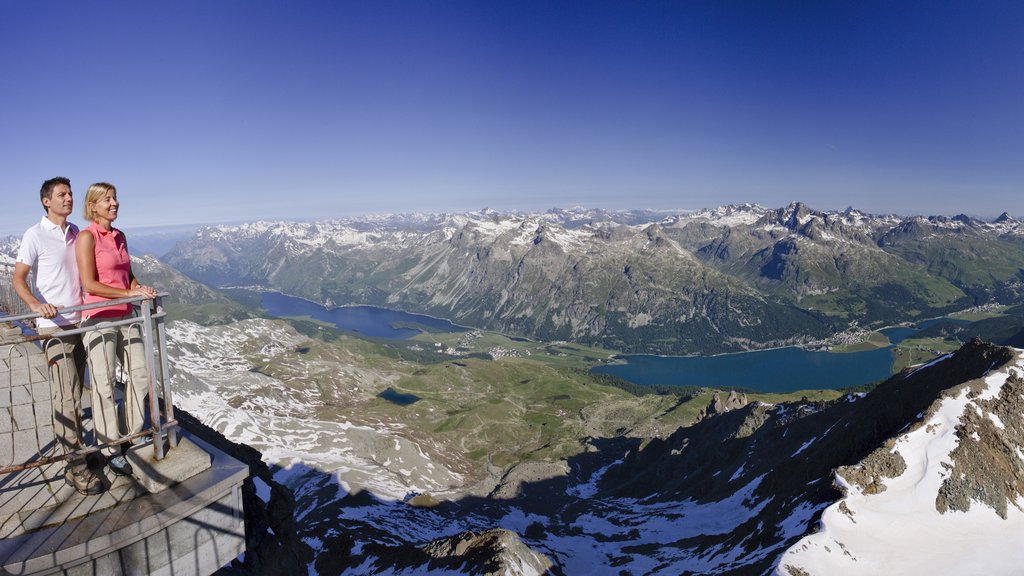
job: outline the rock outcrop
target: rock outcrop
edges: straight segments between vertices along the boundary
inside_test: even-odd
[[[433,559],[448,564],[457,564],[467,573],[489,576],[515,575],[526,576],[546,574],[553,564],[547,557],[534,551],[524,544],[516,533],[505,529],[494,529],[479,533],[471,531],[463,532],[452,537],[433,541],[424,547],[424,551]]]
[[[746,394],[730,390],[727,397],[723,400],[719,391],[715,391],[712,400],[707,407],[701,409],[693,422],[699,422],[709,417],[742,408],[748,404],[748,400]]]

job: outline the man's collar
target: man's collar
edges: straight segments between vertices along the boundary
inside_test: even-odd
[[[50,220],[47,216],[44,215],[41,220],[41,224],[48,229],[58,228],[59,225]]]
[[[53,222],[47,216],[43,216],[41,220],[41,225],[45,228],[43,229],[51,231],[54,230],[61,229],[60,225]],[[65,233],[69,230],[76,231],[77,227],[73,223],[69,221],[65,221],[65,226],[63,230]]]

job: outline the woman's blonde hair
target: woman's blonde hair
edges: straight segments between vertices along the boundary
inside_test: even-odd
[[[116,188],[111,184],[103,182],[99,182],[90,185],[87,190],[83,210],[85,219],[93,222],[94,214],[91,206],[109,192],[113,192],[116,196]]]

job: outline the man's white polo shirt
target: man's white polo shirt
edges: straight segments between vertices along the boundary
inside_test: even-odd
[[[17,256],[17,262],[21,262],[31,267],[35,281],[34,292],[37,299],[42,303],[49,303],[59,307],[80,306],[83,302],[81,286],[75,251],[75,241],[79,231],[78,227],[69,222],[65,231],[61,230],[60,226],[43,216],[41,222],[29,228],[24,235]],[[80,312],[59,315],[52,319],[37,318],[36,323],[39,328],[73,324],[80,321]]]

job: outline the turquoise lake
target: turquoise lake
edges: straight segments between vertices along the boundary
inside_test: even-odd
[[[890,377],[893,355],[891,347],[863,352],[845,353],[815,352],[794,347],[705,357],[637,355],[624,355],[617,357],[622,362],[593,368],[594,372],[610,374],[638,384],[688,385],[721,388],[742,388],[764,392],[789,392],[808,389],[837,389],[873,383]],[[421,332],[420,327],[431,331],[454,332],[467,330],[447,320],[372,306],[347,306],[329,309],[310,301],[273,292],[264,292],[261,296],[262,306],[272,315],[281,317],[308,316],[371,337],[391,339],[407,339]],[[894,327],[881,330],[896,344],[921,329],[941,319],[925,321],[914,327]]]
[[[701,386],[719,388],[743,388],[763,392],[789,392],[808,389],[836,389],[872,383],[889,377],[893,359],[891,348],[851,353],[814,352],[796,348],[777,349],[704,357],[654,356],[650,355],[627,355],[617,356],[625,363],[596,367],[593,372],[610,374],[640,384],[660,384]]]
[[[789,392],[814,389],[838,389],[875,383],[890,377],[894,358],[891,347],[861,352],[839,353],[810,351],[794,347],[705,357],[683,357],[640,355],[624,355],[616,357],[625,363],[596,367],[593,372],[610,374],[638,384],[688,385],[721,388],[745,388],[762,392]],[[923,321],[915,325],[884,328],[879,331],[886,335],[892,344],[897,344],[918,332],[940,322],[963,323],[968,321],[948,318],[936,318]]]

